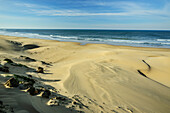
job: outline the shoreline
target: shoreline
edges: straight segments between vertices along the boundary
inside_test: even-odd
[[[135,38],[135,32],[134,33],[134,37],[128,36],[130,37],[128,38],[123,36],[125,38],[119,38],[122,37],[120,34],[120,37],[113,34],[111,35],[107,35],[107,32],[103,32],[109,30],[101,30],[102,32],[101,33],[103,37],[102,39],[99,34],[99,37],[96,37],[93,38],[93,36],[87,33],[87,36],[83,38],[82,36],[82,33],[80,32],[81,35],[76,35],[74,29],[72,35],[62,35],[62,33],[66,33],[67,34],[67,32],[61,30],[61,35],[60,33],[55,34],[56,31],[57,33],[57,30],[54,32],[55,29],[51,31],[54,31],[50,33],[43,33],[44,31],[40,29],[37,29],[41,31],[38,31],[29,29],[27,30],[21,30],[21,31],[17,29],[11,29],[11,31],[9,30],[2,32],[2,34],[10,36],[24,37],[33,38],[50,40],[54,40],[66,42],[77,42],[83,44],[91,43],[92,44],[103,44],[119,46],[123,46],[140,47],[159,48],[170,48],[170,44],[169,41],[166,36],[163,35],[162,31],[160,31],[160,36],[151,37],[153,36],[151,35],[149,34],[151,31],[146,32],[145,37],[142,36],[144,35],[139,35],[144,33],[142,31],[138,33],[139,37],[138,36],[139,40]],[[120,33],[124,31],[125,30],[118,30]],[[153,30],[153,35],[155,34],[156,35],[157,31],[156,34]],[[92,34],[93,34],[93,32],[92,31],[95,31],[95,30],[91,30]],[[129,32],[129,36],[131,34],[131,32]],[[170,32],[166,31],[165,32],[169,33],[170,33]],[[85,34],[86,34],[86,32],[82,32]],[[94,33],[94,37],[95,35],[96,32],[95,32]],[[106,36],[103,34],[106,33]],[[68,33],[70,32],[68,29]],[[78,29],[77,32],[79,31]],[[116,38],[111,38],[114,37]],[[132,30],[134,31],[136,30]],[[132,33],[133,35],[133,32]]]
[[[90,44],[82,45],[76,42],[63,42],[54,40],[36,39],[24,37],[17,37],[0,35],[0,66],[5,66],[9,68],[9,73],[7,72],[0,71],[0,81],[2,84],[12,77],[16,74],[20,76],[27,77],[31,76],[37,82],[32,86],[39,90],[40,86],[44,88],[42,92],[47,88],[52,93],[49,98],[42,98],[40,93],[32,97],[25,89],[20,95],[20,88],[1,88],[0,100],[14,108],[15,113],[23,111],[27,113],[32,111],[44,113],[48,112],[53,113],[71,113],[76,112],[95,113],[106,112],[111,113],[113,112],[122,113],[155,112],[170,112],[169,105],[170,107],[170,87],[170,74],[169,70],[170,66],[169,64],[170,60],[170,49],[164,48],[133,47],[129,46],[119,46],[103,44]],[[44,69],[44,73],[37,73],[37,67],[41,67]],[[10,59],[14,62],[12,64],[5,62],[4,59]],[[18,98],[13,98],[10,94],[18,95]],[[12,91],[9,93],[5,90]],[[29,105],[28,109],[24,108]]]
[[[15,37],[18,38],[26,38],[33,39],[37,40],[35,39],[42,40],[53,41],[60,42],[73,43],[77,43],[77,44],[82,46],[91,45],[91,44],[94,45],[96,44],[99,45],[97,44],[102,45],[106,45],[115,47],[126,48],[136,48],[147,49],[151,50],[152,49],[156,49],[165,50],[163,49],[167,50],[165,49],[170,50],[170,48],[165,48],[161,47],[163,48],[159,47],[147,47],[133,46],[120,45],[116,45],[103,43],[91,43],[89,42],[90,43],[86,42],[70,41],[65,41],[55,40],[45,39],[37,38],[23,37],[14,36],[6,35],[0,35],[1,36]],[[84,43],[86,44],[83,44]]]

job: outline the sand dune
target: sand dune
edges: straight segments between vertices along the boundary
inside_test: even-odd
[[[97,113],[170,113],[170,70],[170,49],[147,48],[143,48],[120,46],[116,46],[101,44],[94,44],[80,45],[79,43],[71,42],[62,42],[49,40],[33,39],[18,37],[0,36],[0,59],[1,65],[5,65],[9,67],[10,73],[0,72],[1,78],[1,84],[2,84],[14,74],[18,74],[23,76],[32,75],[36,81],[35,87],[41,86],[48,89],[53,92],[49,99],[43,99],[40,95],[34,96],[29,95],[28,93],[17,88],[9,88],[7,89],[1,85],[0,94],[0,100],[4,102],[4,104],[9,105],[17,112],[30,113],[38,113],[36,112],[45,113],[62,113],[74,112]],[[4,58],[9,58],[17,64],[27,65],[27,67],[18,67],[3,63]],[[63,101],[56,105],[52,105],[49,100],[56,97],[61,96],[65,98]],[[45,69],[45,73],[36,73],[35,71],[38,67],[42,67]]]

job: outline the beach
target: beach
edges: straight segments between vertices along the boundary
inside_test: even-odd
[[[103,44],[88,44],[82,45],[77,42],[65,42],[53,40],[37,39],[0,35],[0,67],[6,66],[9,71],[0,71],[0,99],[3,103],[3,109],[0,109],[9,113],[13,111],[16,113],[62,113],[82,112],[89,113],[169,113],[170,111],[170,49],[166,48],[154,48],[140,47],[118,46]],[[26,91],[28,90],[17,87],[10,87],[4,86],[5,82],[15,75],[17,75],[21,78],[22,76],[35,81],[33,87],[38,90],[41,89],[41,91],[35,95],[31,95]],[[41,94],[48,89],[51,93],[48,98],[43,98]],[[38,67],[44,68],[44,72],[38,74],[37,72]],[[3,59],[10,59],[12,63],[8,61]],[[23,84],[20,80],[19,86]]]

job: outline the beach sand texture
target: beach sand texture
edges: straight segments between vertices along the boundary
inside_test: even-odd
[[[1,84],[0,89],[0,99],[4,105],[9,105],[11,108],[3,108],[10,113],[12,109],[16,113],[67,113],[72,112],[99,113],[170,113],[170,49],[156,48],[129,47],[123,46],[117,46],[102,44],[92,44],[80,45],[80,43],[72,42],[62,42],[51,40],[35,39],[20,37],[4,36],[0,35],[0,64],[9,67],[9,73],[3,72],[0,71],[0,80]],[[40,94],[33,96],[29,95],[25,90],[21,90],[18,88],[5,88],[3,84],[15,74],[23,76],[32,75],[32,78],[36,80],[35,88],[40,86],[49,90],[53,93],[48,99],[42,98]],[[21,66],[17,66],[11,65],[2,60],[6,58],[11,59],[14,63],[24,65],[27,67]],[[39,67],[44,67],[44,73],[37,73],[35,70]],[[54,98],[59,96],[65,98],[62,100]],[[48,102],[54,99],[56,99],[56,103]]]

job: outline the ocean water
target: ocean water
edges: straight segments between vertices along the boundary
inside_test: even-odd
[[[35,38],[53,40],[66,41],[81,42],[82,44],[91,43],[98,43],[114,45],[134,46],[139,47],[147,47],[166,48],[170,48],[170,31],[146,30],[71,30],[43,29],[0,29],[0,35],[5,35],[23,37]]]

